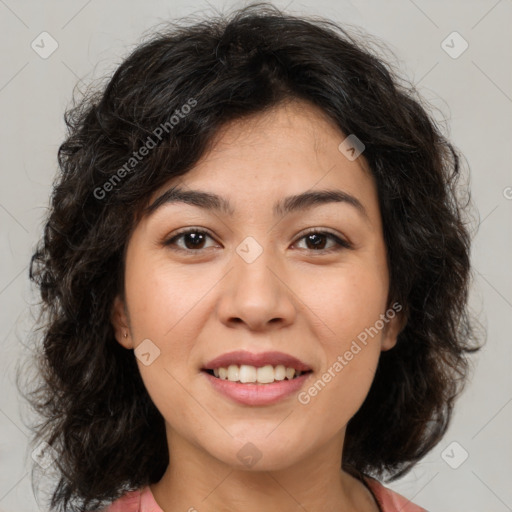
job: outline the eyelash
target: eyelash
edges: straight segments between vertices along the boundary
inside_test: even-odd
[[[336,235],[328,231],[322,231],[313,228],[302,234],[297,242],[312,234],[325,235],[336,243],[336,246],[326,249],[318,249],[320,250],[309,249],[310,252],[319,253],[327,253],[336,252],[345,249],[351,249],[352,245],[347,241],[340,238]],[[204,234],[213,239],[213,236],[205,230],[196,228],[187,228],[177,233],[163,242],[163,246],[170,246],[175,244],[175,241],[179,239],[185,235],[193,233],[198,234]],[[205,249],[199,249],[195,250],[191,249],[186,249],[175,246],[173,250],[190,253],[196,252],[200,252]]]

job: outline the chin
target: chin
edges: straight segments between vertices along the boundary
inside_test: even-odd
[[[228,447],[220,453],[218,453],[218,444],[214,453],[210,452],[214,457],[237,470],[243,470],[255,472],[262,471],[274,471],[283,470],[295,464],[299,463],[303,455],[299,449],[305,445],[302,441],[298,441],[296,446],[289,443],[284,445],[283,440],[278,438],[274,439],[265,438],[266,434],[260,435],[250,441],[246,435],[243,440],[234,438],[230,447]],[[226,458],[226,452],[228,452],[232,455]]]

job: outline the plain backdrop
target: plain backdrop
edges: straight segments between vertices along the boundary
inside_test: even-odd
[[[471,298],[472,307],[487,328],[487,344],[476,358],[472,379],[458,402],[450,428],[442,442],[407,476],[389,486],[432,512],[503,512],[512,510],[512,443],[511,439],[512,401],[512,341],[512,274],[510,267],[512,248],[512,73],[512,0],[451,1],[401,0],[388,1],[366,0],[285,1],[274,4],[296,14],[313,14],[358,27],[379,38],[396,54],[402,72],[436,110],[436,118],[445,124],[445,132],[466,156],[473,201],[480,215],[472,252],[474,271]],[[27,430],[22,421],[23,407],[14,383],[15,366],[31,326],[30,307],[37,299],[28,281],[28,264],[34,247],[42,231],[42,224],[57,167],[56,154],[65,132],[63,113],[70,103],[74,86],[112,72],[151,27],[164,21],[201,11],[208,15],[242,6],[246,3],[214,0],[210,2],[119,0],[35,1],[0,0],[0,107],[1,111],[0,162],[0,350],[0,512],[37,512],[30,481],[31,454],[27,444]],[[30,44],[45,37],[44,51],[40,42],[37,52]],[[53,45],[59,45],[51,55],[44,55]]]

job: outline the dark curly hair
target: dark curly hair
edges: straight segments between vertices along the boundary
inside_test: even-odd
[[[34,354],[39,381],[24,397],[43,419],[33,426],[35,444],[44,440],[54,449],[59,478],[51,496],[51,509],[82,511],[109,503],[126,492],[160,480],[169,462],[163,417],[152,403],[140,376],[133,352],[125,349],[115,340],[111,317],[112,303],[124,287],[124,252],[131,233],[147,207],[150,195],[170,179],[187,173],[209,148],[215,135],[225,123],[297,99],[320,107],[344,134],[354,134],[365,144],[364,156],[376,181],[390,272],[389,305],[398,300],[407,319],[394,348],[381,354],[373,384],[365,401],[347,426],[342,466],[391,481],[403,475],[439,442],[449,425],[455,399],[462,390],[470,370],[468,354],[478,349],[477,319],[468,311],[471,235],[464,214],[470,203],[469,191],[459,197],[458,180],[461,174],[461,155],[447,139],[417,93],[376,50],[370,40],[322,18],[292,16],[264,2],[194,23],[173,22],[155,31],[122,62],[102,89],[90,90],[65,112],[68,133],[58,152],[59,174],[55,182],[43,235],[31,259],[29,277],[38,287],[42,298],[37,332],[43,333]],[[134,159],[145,145],[146,158]]]

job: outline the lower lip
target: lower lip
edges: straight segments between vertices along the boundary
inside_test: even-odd
[[[233,382],[223,379],[218,378],[205,371],[202,371],[213,387],[222,394],[241,404],[256,406],[257,405],[269,405],[277,402],[300,390],[304,383],[312,373],[309,372],[291,380],[284,380],[266,384],[249,383],[245,384],[237,382]]]

